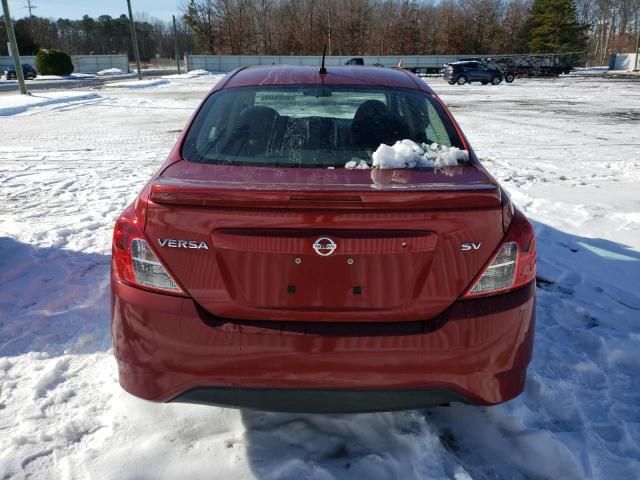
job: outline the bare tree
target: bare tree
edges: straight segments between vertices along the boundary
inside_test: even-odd
[[[216,14],[216,0],[190,0],[185,10],[184,17],[185,21],[195,34],[200,41],[206,53],[212,54],[221,53],[221,49],[219,49],[219,29],[218,18]]]

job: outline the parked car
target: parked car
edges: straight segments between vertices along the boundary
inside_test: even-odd
[[[34,79],[37,75],[36,71],[31,65],[27,64],[22,64],[22,68],[23,74],[25,79],[30,80]],[[15,67],[11,67],[4,71],[6,80],[17,79],[17,75]]]
[[[320,412],[388,411],[459,402],[480,405],[498,404],[517,396],[523,389],[534,336],[536,251],[533,227],[477,158],[457,123],[430,87],[405,70],[367,67],[328,67],[325,75],[313,67],[268,66],[237,69],[217,84],[200,105],[164,163],[115,223],[112,248],[111,321],[113,343],[121,387],[137,397],[158,402],[187,402],[277,411]],[[396,148],[415,160],[441,151],[456,157],[443,168],[371,168],[375,154]]]
[[[364,64],[364,59],[360,57],[355,57],[357,58],[352,58],[346,61],[345,61],[344,65],[348,65],[346,66],[352,65],[356,65],[363,66]]]
[[[455,84],[462,85],[473,82],[480,82],[484,85],[490,83],[494,85],[498,85],[503,81],[504,77],[502,72],[499,68],[491,66],[479,61],[460,61],[449,63],[444,70],[444,79],[451,85]]]
[[[365,66],[364,59],[360,57],[356,57],[358,58],[352,58],[346,61],[345,61],[344,65],[351,66],[359,65],[360,66]],[[384,67],[384,65],[379,63],[374,63],[369,65],[379,67]]]

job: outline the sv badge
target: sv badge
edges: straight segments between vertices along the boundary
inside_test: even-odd
[[[468,242],[464,243],[461,243],[461,250],[464,251],[472,251],[479,250],[481,246],[481,242]]]

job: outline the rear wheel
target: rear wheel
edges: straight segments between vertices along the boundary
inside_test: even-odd
[[[457,78],[456,83],[459,85],[463,85],[467,83],[468,81],[467,77],[463,75],[462,75]]]
[[[515,77],[513,74],[507,74],[505,77],[505,81],[508,83],[512,83],[514,81]]]
[[[494,85],[496,85],[500,84],[502,80],[501,77],[500,77],[496,75],[491,79],[491,83]]]

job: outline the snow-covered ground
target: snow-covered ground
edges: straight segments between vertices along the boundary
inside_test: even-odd
[[[459,479],[640,479],[640,181],[640,83],[596,78],[534,79],[497,86],[450,86],[437,79],[432,83],[458,119],[487,168],[498,177],[537,227],[539,255],[538,322],[534,357],[525,392],[512,402],[489,409],[458,405],[407,412],[354,415],[286,415],[188,405],[157,405],[136,399],[119,389],[114,361],[109,350],[108,274],[112,223],[163,160],[195,106],[219,76],[175,79],[161,88],[138,90],[102,90],[95,102],[41,107],[0,121],[0,478],[197,479]]]
[[[98,93],[83,91],[49,91],[47,92],[39,92],[27,95],[23,95],[11,92],[0,96],[0,116],[9,116],[24,112],[31,108],[40,107],[56,104],[83,103],[90,101],[98,97]]]

